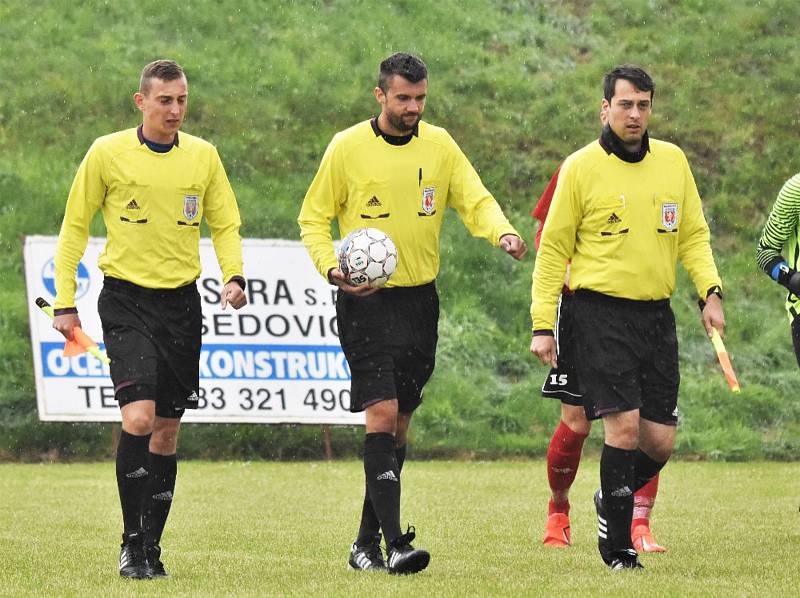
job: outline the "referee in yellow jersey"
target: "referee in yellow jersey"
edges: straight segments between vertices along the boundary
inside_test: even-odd
[[[417,57],[398,52],[382,62],[375,94],[381,114],[336,134],[326,150],[317,173],[305,197],[299,217],[302,238],[319,273],[338,287],[337,310],[340,340],[351,371],[351,411],[366,411],[364,454],[366,489],[359,532],[350,554],[349,565],[357,570],[387,570],[391,573],[415,573],[428,566],[429,552],[412,547],[413,527],[403,534],[400,525],[400,483],[409,425],[413,412],[422,402],[422,390],[434,369],[439,310],[435,281],[439,267],[439,234],[447,206],[455,209],[472,234],[486,239],[519,260],[527,248],[456,143],[445,130],[422,121],[428,86],[426,65]],[[338,268],[332,242],[331,221],[336,217],[342,237],[361,227],[378,227],[392,238],[398,250],[398,268],[385,288],[378,290],[352,285]],[[386,544],[386,561],[380,549],[381,530]]]
[[[202,313],[196,282],[201,270],[199,255],[200,221],[208,222],[224,281],[220,303],[238,309],[246,303],[237,202],[216,149],[204,140],[178,131],[185,117],[188,99],[187,79],[181,67],[172,60],[158,60],[145,66],[134,101],[144,118],[140,126],[101,137],[93,143],[79,167],[68,198],[55,260],[57,293],[53,326],[69,339],[80,321],[75,304],[76,270],[87,244],[90,222],[97,209],[102,211],[108,238],[98,264],[105,278],[98,305],[115,393],[122,415],[122,429],[117,452],[116,473],[124,526],[119,565],[122,577],[142,579],[167,575],[161,560],[160,540],[173,498],[177,468],[176,457],[178,429],[185,409],[198,407]]]
[[[679,382],[677,334],[669,299],[674,290],[677,260],[681,261],[692,278],[702,304],[702,320],[707,332],[724,329],[720,279],[711,253],[710,236],[693,176],[683,152],[676,145],[650,138],[647,130],[655,87],[652,78],[642,68],[624,64],[605,75],[602,107],[608,117],[600,138],[570,156],[563,165],[543,233],[533,276],[532,305],[533,335],[531,350],[543,363],[558,366],[554,330],[557,300],[562,288],[567,262],[571,262],[569,287],[574,291],[573,310],[579,378],[592,398],[585,406],[589,419],[603,417],[605,440],[600,467],[601,489],[595,496],[599,525],[599,550],[605,563],[613,569],[641,568],[630,534],[634,494],[660,471],[672,452],[678,418],[677,402]]]

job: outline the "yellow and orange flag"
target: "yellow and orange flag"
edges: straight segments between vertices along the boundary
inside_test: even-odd
[[[99,348],[98,344],[94,341],[79,327],[74,327],[72,331],[74,339],[66,341],[63,353],[65,357],[72,357],[83,353],[88,352],[104,363],[110,364],[110,360],[105,353]],[[41,297],[37,297],[35,302],[38,307],[52,319],[54,315],[52,306],[46,300]]]
[[[727,351],[720,335],[716,328],[712,328],[712,334],[710,338],[715,350],[727,382],[732,392],[736,393],[740,393],[740,386],[734,371]]]

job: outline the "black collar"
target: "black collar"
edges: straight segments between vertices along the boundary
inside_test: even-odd
[[[170,151],[173,146],[179,146],[179,139],[178,132],[176,132],[173,142],[168,144],[163,144],[152,141],[144,137],[143,132],[143,125],[139,125],[137,129],[137,136],[140,144],[146,144],[150,150],[159,153],[166,153]]]
[[[637,163],[642,161],[650,150],[649,141],[649,132],[645,131],[639,151],[635,152],[629,152],[625,147],[622,141],[611,129],[609,125],[604,125],[599,142],[608,155],[613,154],[620,159],[629,163]]]
[[[401,146],[409,143],[414,136],[418,137],[419,129],[419,120],[409,135],[397,136],[389,135],[381,131],[378,125],[377,116],[369,121],[376,137],[381,136],[389,145]]]

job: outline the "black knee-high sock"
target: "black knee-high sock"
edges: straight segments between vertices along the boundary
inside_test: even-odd
[[[357,546],[364,546],[370,544],[379,532],[380,528],[380,523],[373,507],[369,494],[369,489],[365,486],[365,495],[362,510],[361,522],[356,542]],[[401,447],[395,448],[395,455],[398,467],[398,470],[401,474],[406,455],[406,444]]]
[[[395,448],[395,455],[399,470],[402,473],[403,466],[406,458],[407,450],[407,446],[405,443],[403,446]]]
[[[608,536],[612,550],[620,550],[633,547],[630,534],[630,530],[633,510],[633,498],[635,479],[635,450],[627,450],[618,448],[605,444],[602,451],[600,467],[600,473],[603,503],[605,509],[608,526]]]
[[[363,503],[359,531],[355,542],[359,546],[365,546],[371,544],[378,533],[380,529],[380,523],[371,502],[368,486],[365,483],[365,494]]]
[[[373,507],[383,533],[387,545],[401,535],[400,522],[400,497],[401,493],[400,472],[394,450],[394,436],[387,433],[367,433],[364,442],[364,467],[368,492]]]
[[[652,459],[640,449],[637,449],[634,457],[635,465],[635,481],[633,491],[636,492],[645,485],[660,472],[661,469],[666,465],[666,461],[660,463]]]
[[[174,493],[177,470],[177,462],[176,455],[162,455],[150,453],[150,478],[144,502],[142,518],[146,544],[159,544],[172,502]]]
[[[136,436],[122,430],[117,450],[116,465],[116,474],[125,534],[130,534],[140,531],[142,527],[142,506],[148,481],[149,457],[148,459],[150,435]]]

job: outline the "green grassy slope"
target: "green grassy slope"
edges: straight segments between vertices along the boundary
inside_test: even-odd
[[[123,0],[115,3],[0,3],[0,82],[0,143],[0,306],[0,455],[34,455],[55,447],[63,454],[92,455],[105,443],[106,429],[85,425],[40,425],[36,420],[20,244],[25,234],[56,234],[74,170],[94,137],[139,122],[131,100],[141,66],[156,57],[170,56],[185,65],[193,94],[186,129],[217,144],[241,204],[244,236],[297,238],[295,219],[302,197],[331,134],[377,112],[371,93],[379,61],[394,50],[418,52],[431,68],[427,119],[450,130],[521,232],[532,241],[531,206],[562,157],[596,137],[602,74],[615,64],[631,60],[649,68],[657,83],[651,133],[685,148],[703,197],[727,294],[728,345],[744,389],[741,397],[730,397],[697,321],[691,287],[684,274],[673,303],[678,314],[683,367],[683,426],[678,451],[721,458],[792,457],[797,454],[800,410],[791,399],[797,376],[780,290],[755,269],[753,254],[760,227],[781,183],[800,168],[795,148],[800,129],[795,68],[800,55],[795,33],[800,5],[789,0],[760,2],[611,0],[459,2],[406,1],[220,2],[208,0],[186,4]],[[559,407],[537,399],[544,370],[528,356],[531,257],[519,265],[468,234],[452,213],[443,233],[441,350],[437,369],[416,422],[414,442],[428,454],[542,454]],[[304,454],[302,446],[316,442],[316,429],[187,427],[184,447],[191,454],[261,455]],[[357,434],[342,429],[336,438],[345,451],[357,445]]]
[[[0,596],[80,595],[249,596],[355,596],[401,594],[424,596],[746,596],[791,595],[800,582],[796,561],[800,535],[791,520],[797,516],[795,485],[799,465],[792,463],[672,463],[664,470],[651,528],[668,550],[667,554],[643,555],[644,573],[614,574],[602,564],[596,549],[596,519],[591,501],[597,482],[597,460],[585,460],[572,491],[572,548],[561,550],[541,546],[548,491],[544,462],[416,462],[411,458],[403,472],[403,520],[415,523],[419,546],[432,552],[431,566],[419,575],[402,578],[346,570],[347,552],[354,537],[362,501],[363,473],[360,462],[312,463],[189,462],[181,464],[175,500],[162,543],[164,562],[172,578],[138,583],[119,579],[116,571],[120,522],[112,464],[32,465],[0,464],[5,503],[15,508],[0,510],[0,535],[4,565],[0,570]]]

